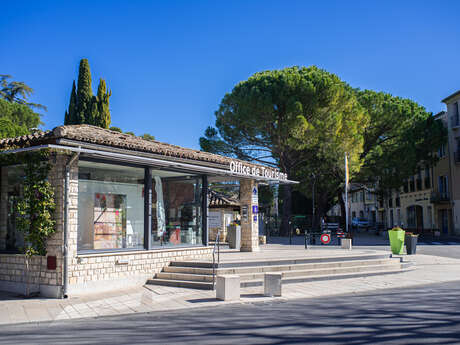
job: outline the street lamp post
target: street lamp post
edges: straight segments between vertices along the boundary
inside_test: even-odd
[[[311,176],[313,181],[312,186],[312,230],[313,230],[315,219],[315,187],[316,177],[314,173],[312,171]]]

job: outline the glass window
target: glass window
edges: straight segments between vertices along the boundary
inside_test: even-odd
[[[7,229],[2,234],[0,241],[3,245],[0,249],[10,252],[16,252],[25,246],[22,232],[18,231],[16,228],[16,207],[18,202],[23,195],[23,186],[24,174],[23,167],[19,165],[15,166],[2,167],[2,172],[0,177],[1,189],[1,206],[0,215],[2,215],[2,219],[0,225],[1,229]]]
[[[407,226],[411,228],[415,228],[416,226],[416,211],[415,206],[411,206],[407,208]]]
[[[130,248],[144,248],[144,169],[117,165],[79,161],[78,215],[78,239],[77,246],[78,250],[100,250]]]
[[[165,246],[202,245],[202,227],[201,223],[202,215],[202,180],[200,176],[191,175],[187,175],[180,173],[152,170],[152,247]]]

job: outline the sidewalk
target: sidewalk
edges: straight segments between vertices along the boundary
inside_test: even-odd
[[[415,261],[417,269],[398,274],[334,280],[283,285],[283,297],[271,298],[262,296],[263,287],[244,288],[241,292],[241,300],[237,302],[224,302],[215,300],[215,291],[204,291],[170,287],[152,286],[97,295],[88,295],[65,300],[45,299],[36,298],[32,299],[19,299],[10,294],[0,293],[0,325],[8,325],[29,322],[39,323],[49,321],[66,320],[80,318],[93,318],[103,316],[150,312],[158,312],[182,309],[216,306],[220,306],[232,303],[256,303],[276,300],[280,301],[301,298],[313,298],[323,296],[351,293],[359,293],[378,289],[397,288],[460,280],[460,260],[419,254],[412,256],[404,256],[405,261]]]

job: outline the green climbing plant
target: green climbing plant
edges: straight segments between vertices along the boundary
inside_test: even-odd
[[[39,255],[46,256],[46,241],[55,231],[55,221],[53,218],[55,207],[54,190],[48,180],[48,176],[51,166],[49,162],[50,150],[43,150],[36,152],[30,152],[15,154],[4,154],[0,156],[0,166],[17,165],[22,165],[24,169],[24,175],[22,183],[23,187],[23,192],[16,205],[15,210],[17,216],[16,223],[17,230],[23,233],[25,246],[22,250],[26,256]]]
[[[16,211],[18,216],[17,221],[17,229],[24,234],[25,246],[24,251],[27,256],[38,255],[46,256],[46,241],[55,231],[55,221],[53,218],[55,208],[54,193],[53,188],[47,179],[51,168],[48,159],[44,160],[44,155],[42,151],[38,154],[27,154],[28,158],[24,163],[23,197],[18,201]]]
[[[25,296],[30,297],[30,266],[31,260],[34,255],[40,255],[39,274],[39,278],[41,275],[41,258],[47,254],[46,241],[55,231],[55,221],[53,218],[55,207],[54,190],[48,180],[48,176],[51,168],[49,161],[50,154],[50,150],[43,150],[36,152],[30,152],[15,154],[13,153],[0,155],[0,166],[17,165],[21,165],[24,169],[24,174],[22,182],[23,192],[15,206],[16,220],[16,229],[24,234],[24,247],[23,249],[25,265],[26,285]]]

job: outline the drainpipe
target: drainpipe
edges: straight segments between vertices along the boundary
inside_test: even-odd
[[[68,284],[68,243],[69,223],[68,218],[69,220],[69,198],[70,176],[70,172],[71,166],[79,156],[79,153],[74,153],[66,165],[65,170],[65,183],[64,206],[64,243],[63,254],[64,258],[63,281],[63,285],[62,298],[67,298]]]

